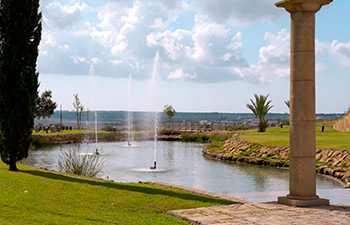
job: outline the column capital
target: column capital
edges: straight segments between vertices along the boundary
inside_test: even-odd
[[[315,13],[320,10],[323,5],[331,4],[330,3],[334,0],[284,0],[276,3],[274,4],[278,7],[282,7],[286,9],[289,13],[300,12],[315,12]]]

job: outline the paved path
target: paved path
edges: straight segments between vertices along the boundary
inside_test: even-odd
[[[278,204],[277,202],[255,203],[224,195],[217,194],[205,191],[173,184],[167,183],[154,182],[155,184],[185,190],[197,194],[201,194],[233,201],[242,203],[244,204],[238,204],[222,206],[205,207],[196,209],[178,210],[169,211],[168,214],[179,218],[184,218],[193,224],[206,225],[229,225],[239,224],[274,225],[350,225],[350,205],[337,204],[333,203],[329,206],[313,207],[295,207]]]
[[[179,210],[169,211],[168,214],[181,218],[187,219],[190,223],[203,225],[207,224],[216,225],[243,224],[254,224],[269,225],[274,224],[283,225],[285,224],[310,225],[314,224],[319,225],[325,224],[330,225],[350,225],[350,206],[335,204],[329,206],[306,208],[300,208],[282,205],[275,202],[270,202],[268,203],[251,203],[222,206],[216,206],[212,207],[183,210]]]

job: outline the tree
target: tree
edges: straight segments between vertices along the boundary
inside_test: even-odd
[[[288,101],[284,101],[285,103],[288,107],[289,109],[290,107],[290,100],[286,100]]]
[[[36,63],[38,55],[38,48],[41,38],[41,13],[38,13],[39,4],[39,0],[2,0],[0,3],[0,99],[0,125],[1,129],[0,152],[1,158],[3,162],[9,165],[9,169],[13,171],[18,170],[16,162],[28,156],[28,152],[31,141],[31,137],[36,109],[36,101],[38,93],[38,74],[36,71]]]
[[[52,101],[52,92],[49,90],[45,90],[41,95],[40,97],[38,94],[37,99],[37,106],[36,115],[35,115],[37,119],[44,118],[45,120],[46,116],[48,119],[54,112],[54,111],[57,107],[57,103]]]
[[[176,112],[172,105],[165,105],[163,109],[163,112],[166,113],[167,117],[168,115],[168,121],[170,122],[172,117],[174,116]]]
[[[80,131],[81,128],[81,116],[84,109],[84,106],[82,105],[78,96],[78,94],[73,94],[74,98],[73,107],[74,107],[73,111],[76,112],[77,122],[77,126]]]
[[[251,98],[250,100],[252,104],[247,104],[246,107],[250,109],[254,114],[255,116],[259,118],[258,131],[259,132],[265,132],[268,125],[267,120],[265,120],[265,117],[269,111],[269,110],[274,106],[270,105],[271,101],[267,101],[267,99],[269,96],[269,94],[265,96],[264,95],[260,95],[254,94],[255,99],[255,103]]]

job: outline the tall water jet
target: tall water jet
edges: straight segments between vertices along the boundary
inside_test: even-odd
[[[132,80],[132,75],[133,74],[129,73],[128,91],[128,115],[127,122],[128,128],[127,126],[128,131],[127,136],[128,146],[131,146],[131,142],[133,138],[131,134],[132,121],[131,108],[131,96]]]
[[[93,64],[90,65],[89,76],[92,88],[92,100],[93,104],[91,104],[95,107],[95,102],[96,104],[95,97],[95,92],[96,94],[95,87],[95,70]],[[95,154],[99,154],[98,147],[97,127],[97,114],[96,107],[94,110],[94,122],[95,140]]]
[[[152,93],[154,101],[154,145],[154,163],[153,167],[150,167],[150,169],[156,169],[157,155],[157,147],[158,127],[158,114],[157,110],[158,106],[158,100],[157,85],[156,85],[159,78],[158,70],[159,62],[159,54],[157,50],[154,60],[152,75],[152,89],[153,93]]]

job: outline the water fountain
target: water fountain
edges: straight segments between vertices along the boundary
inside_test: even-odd
[[[154,163],[153,167],[150,167],[151,170],[155,170],[156,169],[157,157],[157,147],[158,127],[158,114],[157,110],[158,106],[158,98],[157,91],[158,89],[156,85],[159,78],[158,70],[159,62],[159,54],[157,50],[154,60],[152,75],[152,94],[154,101],[154,110],[155,108],[154,117]]]
[[[129,76],[128,89],[128,117],[127,121],[128,125],[128,129],[127,138],[128,146],[131,146],[131,142],[133,138],[132,139],[131,130],[132,124],[131,107],[131,97],[132,79],[132,75],[130,72]]]
[[[95,70],[93,64],[90,65],[89,76],[90,85],[92,88],[92,100],[94,107],[95,107],[95,74]],[[94,111],[94,121],[95,139],[95,154],[99,155],[98,146],[97,127],[97,113],[96,108]]]

